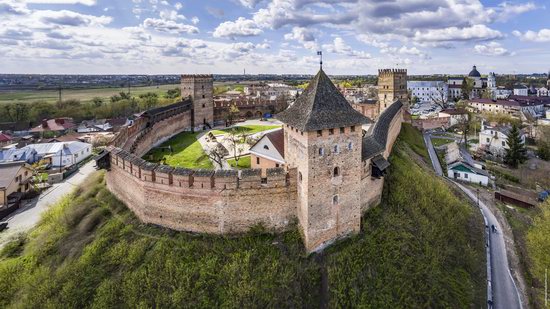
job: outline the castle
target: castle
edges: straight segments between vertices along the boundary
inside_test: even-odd
[[[269,168],[263,176],[260,169],[232,170],[194,170],[147,162],[141,158],[147,151],[180,132],[205,129],[212,126],[213,116],[212,92],[213,84],[212,75],[183,75],[181,84],[183,101],[175,104],[150,110],[122,130],[109,148],[96,157],[98,166],[107,169],[106,179],[109,190],[122,201],[144,222],[184,231],[220,234],[235,234],[242,233],[259,224],[272,231],[282,231],[298,224],[307,251],[312,252],[320,249],[337,239],[359,231],[362,213],[380,202],[385,172],[389,165],[387,160],[401,127],[403,116],[399,78],[394,93],[386,93],[384,106],[375,122],[353,109],[324,72],[320,70],[294,104],[276,116],[284,125],[284,167]]]

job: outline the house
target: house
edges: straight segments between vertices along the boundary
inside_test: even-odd
[[[7,122],[5,123],[0,123],[0,131],[1,131],[13,137],[16,136],[24,136],[29,134],[29,132],[31,125],[29,122]]]
[[[0,147],[3,147],[12,144],[12,137],[8,135],[1,132],[0,133]]]
[[[456,180],[469,182],[474,183],[485,186],[487,186],[489,181],[489,174],[485,171],[478,168],[472,166],[465,162],[459,161],[448,165],[447,171],[448,169],[448,177]]]
[[[523,85],[515,85],[513,88],[513,93],[514,95],[523,96],[528,96],[529,94],[529,89],[527,86]]]
[[[479,147],[492,154],[498,156],[503,157],[509,147],[507,140],[511,130],[511,127],[507,126],[485,126],[482,121],[481,128],[479,134]],[[525,134],[520,131],[522,142],[525,142]]]
[[[14,196],[19,195],[16,193],[24,193],[30,190],[30,186],[29,182],[33,174],[29,165],[24,162],[17,161],[19,162],[0,163],[0,205],[5,206],[9,206],[10,200],[15,199]]]
[[[537,89],[537,96],[540,97],[546,97],[550,96],[550,94],[549,89],[545,87],[542,87]]]
[[[109,131],[113,129],[112,125],[104,119],[100,119],[102,120],[86,120],[81,122],[78,127],[77,130],[78,133],[83,133],[102,132]]]
[[[284,155],[284,138],[283,129],[278,129],[280,130],[273,131],[266,134],[257,141],[249,150],[251,157],[251,168],[262,168],[262,174],[265,178],[267,168],[281,167],[285,164]]]
[[[7,149],[0,151],[0,163],[9,162],[13,162],[18,161],[25,162],[29,164],[32,164],[39,161],[39,157],[35,149],[25,147],[17,149],[16,147],[12,147]]]
[[[410,93],[412,97],[418,98],[419,102],[424,103],[443,103],[447,102],[449,91],[448,84],[443,81],[407,81],[407,88]]]
[[[479,112],[500,113],[507,114],[520,119],[526,114],[535,117],[543,113],[545,104],[550,103],[549,97],[532,97],[511,95],[506,100],[494,99],[473,99],[468,102],[468,106],[473,110]]]
[[[59,142],[53,143],[33,144],[25,146],[24,148],[34,149],[41,160],[46,160],[54,167],[58,167],[62,166],[65,167],[77,164],[92,155],[92,145],[90,144],[77,141],[71,142]]]
[[[483,78],[477,69],[478,68],[474,65],[467,77],[468,79],[473,81],[473,87],[472,92],[467,96],[470,98],[475,98],[480,97],[483,90],[487,89],[488,80],[487,78]],[[449,99],[453,100],[457,100],[462,98],[462,88],[464,81],[465,83],[466,78],[461,76],[462,77],[449,77],[447,82],[449,94],[448,95]]]
[[[450,115],[450,125],[451,127],[461,123],[468,118],[468,112],[464,109],[446,109],[441,111],[441,113],[442,113]]]
[[[35,127],[30,130],[31,133],[35,133],[54,132],[58,134],[62,134],[75,127],[75,125],[72,118],[65,117],[59,118],[43,120],[40,126]]]

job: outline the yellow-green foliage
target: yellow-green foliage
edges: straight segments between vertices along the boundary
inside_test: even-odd
[[[480,214],[472,206],[456,197],[445,183],[419,167],[399,149],[391,158],[392,169],[387,178],[382,205],[367,212],[363,220],[363,234],[353,238],[344,244],[330,249],[328,260],[328,272],[330,287],[330,307],[349,308],[356,304],[364,304],[374,308],[468,308],[475,304],[479,307],[484,303],[485,263],[483,240],[483,223]]]
[[[548,200],[543,204],[541,206],[541,213],[534,218],[532,227],[529,230],[526,237],[527,241],[527,246],[529,257],[532,262],[532,267],[529,271],[538,282],[535,285],[539,287],[538,297],[542,298],[543,294],[545,270],[548,269],[550,276],[550,200]]]
[[[179,307],[202,308],[304,308],[318,308],[325,299],[330,307],[411,308],[456,308],[481,307],[483,302],[485,269],[482,222],[474,209],[457,199],[445,184],[420,168],[403,150],[391,158],[392,167],[386,183],[382,204],[367,212],[364,218],[361,233],[328,249],[324,259],[316,259],[316,255],[306,256],[298,230],[276,235],[266,234],[260,226],[242,237],[226,237],[199,235],[173,231],[139,223],[132,213],[107,190],[101,172],[95,175],[75,193],[51,209],[33,232],[7,245],[0,254],[0,308],[172,308]],[[327,277],[321,276],[326,266]]]

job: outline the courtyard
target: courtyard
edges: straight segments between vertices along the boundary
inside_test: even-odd
[[[249,148],[260,138],[266,133],[281,128],[281,123],[273,118],[266,120],[247,120],[226,128],[215,128],[209,131],[197,132],[183,132],[173,137],[167,141],[149,151],[143,158],[148,161],[156,163],[160,163],[176,167],[195,169],[241,169],[250,167],[250,163]],[[236,155],[239,159],[237,165]],[[215,159],[218,155],[219,159]]]

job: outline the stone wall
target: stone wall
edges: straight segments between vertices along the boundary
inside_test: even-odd
[[[143,222],[155,224],[178,230],[195,232],[221,234],[243,233],[259,223],[271,230],[278,231],[284,230],[293,222],[296,215],[296,172],[292,169],[287,172],[282,168],[269,169],[265,178],[261,177],[260,170],[247,170],[240,173],[236,171],[222,171],[190,170],[149,163],[121,149],[112,149],[111,154],[111,168],[107,175],[107,187],[134,212]]]
[[[135,140],[132,150],[133,153],[140,157],[144,155],[153,147],[157,146],[177,134],[191,129],[191,112],[190,110],[173,116],[160,122],[158,122],[143,131],[141,135]]]

